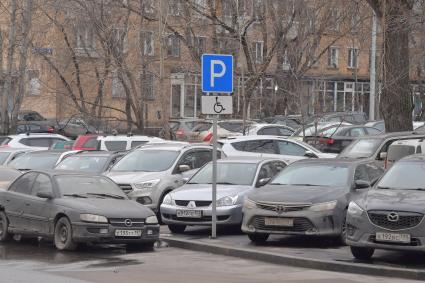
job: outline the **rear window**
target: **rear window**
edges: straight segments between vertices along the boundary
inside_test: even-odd
[[[126,150],[127,142],[128,141],[104,141],[105,147],[108,151],[117,151]]]
[[[387,157],[388,161],[395,162],[406,156],[410,155],[415,154],[415,146],[409,145],[396,145],[394,144],[390,146],[389,149]]]
[[[143,145],[147,143],[147,141],[132,141],[131,144],[131,148],[133,148],[138,146]]]
[[[52,140],[49,138],[24,138],[20,140],[20,144],[21,143],[27,146],[36,147],[48,147],[52,144]]]

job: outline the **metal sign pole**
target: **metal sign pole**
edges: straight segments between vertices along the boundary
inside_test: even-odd
[[[218,115],[214,115],[213,120],[213,143],[212,172],[212,231],[211,238],[215,239],[217,237],[216,233],[217,219],[216,211],[217,193],[217,123]]]

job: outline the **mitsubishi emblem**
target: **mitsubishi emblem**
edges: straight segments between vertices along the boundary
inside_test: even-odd
[[[190,201],[187,206],[189,208],[196,208],[196,206],[195,201]]]

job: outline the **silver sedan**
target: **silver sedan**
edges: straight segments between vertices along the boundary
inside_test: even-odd
[[[287,165],[283,160],[276,159],[252,157],[248,158],[238,157],[219,160],[217,164],[217,225],[240,225],[242,221],[242,205],[246,194],[265,184],[276,174]],[[161,205],[160,210],[163,222],[168,225],[169,229],[174,233],[183,233],[187,225],[199,225],[204,226],[211,225],[212,215],[212,188],[211,184],[212,168],[212,163],[209,163],[201,169],[183,186],[166,195]]]

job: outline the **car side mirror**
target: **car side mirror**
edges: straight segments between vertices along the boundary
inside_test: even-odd
[[[317,158],[317,155],[315,154],[311,151],[306,151],[304,155],[305,157],[312,158]]]
[[[191,170],[190,166],[186,165],[179,165],[178,167],[179,173],[183,173],[188,171]]]
[[[187,177],[183,177],[185,178],[182,178],[183,183],[186,184],[189,180],[189,178]]]
[[[40,191],[42,192],[38,192],[36,195],[37,197],[45,199],[51,199],[53,198],[53,194],[50,192],[46,192]]]
[[[272,179],[270,178],[264,178],[260,179],[257,183],[257,187],[260,187],[265,185]]]
[[[380,160],[385,160],[387,157],[387,152],[380,152],[379,157]]]
[[[363,180],[356,180],[355,183],[355,187],[356,191],[358,189],[365,189],[370,187],[372,185],[368,182]]]

